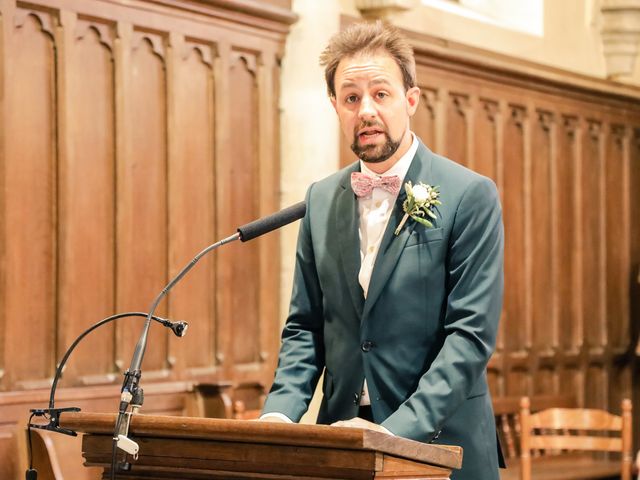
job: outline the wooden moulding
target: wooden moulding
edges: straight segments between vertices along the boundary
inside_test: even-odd
[[[194,13],[217,16],[221,10],[227,11],[233,14],[245,15],[258,18],[288,26],[292,25],[298,20],[298,16],[290,9],[282,7],[272,4],[267,1],[243,0],[193,0],[188,2],[183,0],[145,0],[146,2],[179,9]],[[115,2],[121,0],[110,0]]]

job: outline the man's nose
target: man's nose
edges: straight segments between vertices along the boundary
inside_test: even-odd
[[[370,119],[376,117],[377,113],[375,108],[375,104],[370,96],[364,96],[361,100],[360,104],[359,115],[360,119]]]

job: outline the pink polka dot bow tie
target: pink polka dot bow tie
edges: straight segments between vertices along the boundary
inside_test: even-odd
[[[394,195],[398,195],[400,189],[401,181],[400,177],[395,175],[391,176],[374,177],[358,172],[352,172],[351,177],[351,185],[354,192],[358,197],[369,196],[374,188],[381,188]]]

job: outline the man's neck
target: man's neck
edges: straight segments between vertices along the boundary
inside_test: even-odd
[[[384,161],[379,163],[365,162],[367,168],[378,175],[382,175],[395,165],[409,149],[412,145],[413,139],[409,129],[406,129],[404,133],[399,147],[393,155]]]

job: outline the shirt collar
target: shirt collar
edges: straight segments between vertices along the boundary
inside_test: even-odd
[[[418,143],[417,136],[410,131],[413,140],[411,146],[407,151],[394,165],[381,175],[374,172],[367,167],[365,161],[359,160],[361,172],[373,177],[380,176],[391,176],[396,175],[403,181],[410,167],[412,160],[416,153],[418,148]]]

